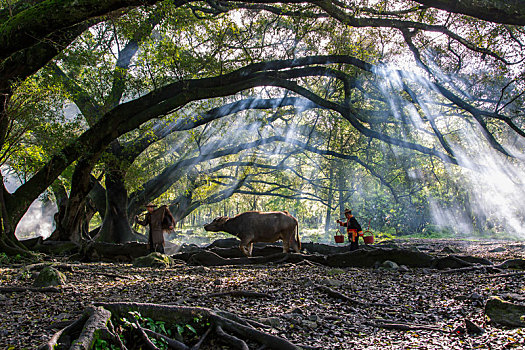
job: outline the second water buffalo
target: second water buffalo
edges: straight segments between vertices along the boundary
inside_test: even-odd
[[[298,230],[298,221],[286,211],[261,212],[259,211],[250,211],[237,215],[232,218],[224,216],[215,218],[211,223],[204,225],[205,230],[216,232],[223,231],[238,237],[241,241],[240,246],[241,251],[247,256],[251,256],[254,242],[275,242],[280,239],[283,241],[283,252],[288,252],[290,248],[294,249],[299,254],[301,246]]]

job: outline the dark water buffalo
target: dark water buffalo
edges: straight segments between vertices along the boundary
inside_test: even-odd
[[[251,256],[254,242],[274,242],[280,239],[283,239],[283,252],[288,252],[289,248],[293,248],[296,252],[300,252],[301,245],[298,232],[298,221],[286,211],[267,212],[249,211],[230,218],[225,216],[214,219],[211,223],[204,225],[205,230],[214,232],[223,231],[238,237],[241,241],[240,246],[241,251],[247,256]]]

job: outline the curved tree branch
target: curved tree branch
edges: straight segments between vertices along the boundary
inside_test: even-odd
[[[450,12],[463,14],[490,22],[524,26],[525,24],[525,0],[469,0],[465,1],[447,0],[413,0],[427,6],[436,8]]]
[[[131,193],[128,208],[128,213],[136,213],[141,206],[159,196],[167,190],[174,183],[180,179],[186,173],[188,168],[198,163],[237,153],[244,150],[269,144],[276,141],[280,141],[284,138],[278,136],[274,136],[264,139],[240,144],[236,146],[186,159],[177,162],[163,170],[159,175],[148,181],[143,185],[141,190]]]
[[[178,119],[166,125],[159,124],[153,127],[153,132],[148,134],[137,140],[130,141],[122,145],[124,150],[123,154],[127,161],[131,163],[152,144],[164,138],[170,134],[177,131],[189,130],[229,115],[248,110],[270,109],[288,106],[296,106],[301,111],[313,108],[324,108],[307,99],[299,97],[285,97],[283,98],[271,98],[267,99],[251,98],[241,100],[226,104],[216,108],[211,109],[204,113],[185,118]]]

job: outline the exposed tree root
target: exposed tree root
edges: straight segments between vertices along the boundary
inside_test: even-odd
[[[299,265],[316,266],[323,266],[323,264],[320,264],[320,263],[308,260],[303,260],[293,265]]]
[[[80,246],[78,243],[70,241],[44,241],[36,244],[31,249],[45,254],[60,255],[71,255],[79,252]]]
[[[59,330],[65,328],[75,322],[73,321],[71,321],[67,320],[69,321],[62,321],[54,322],[44,327],[44,328],[48,330],[57,329]]]
[[[222,340],[230,345],[236,349],[245,350],[249,350],[249,348],[245,341],[242,340],[234,336],[227,333],[223,330],[221,326],[216,326],[215,331],[217,334],[221,339]]]
[[[216,240],[206,247],[206,249],[212,251],[225,258],[245,257],[239,248],[240,241],[236,238],[228,238],[226,239],[220,239]],[[310,254],[315,253],[323,255],[328,255],[347,252],[350,248],[347,246],[336,246],[318,243],[302,242],[302,250]],[[265,256],[277,254],[282,252],[282,242],[276,242],[274,243],[255,243],[252,254],[255,256]]]
[[[257,244],[253,251],[253,257],[244,257],[238,247],[239,241],[234,239],[226,240],[218,240],[203,249],[195,247],[188,251],[170,256],[174,259],[183,261],[191,265],[212,266],[223,266],[261,264],[284,264],[282,263],[317,265],[342,268],[347,267],[374,267],[377,263],[389,260],[401,265],[417,268],[433,268],[441,270],[452,269],[458,272],[474,271],[483,267],[487,269],[525,268],[525,259],[516,259],[497,265],[486,259],[472,256],[449,255],[437,257],[423,252],[406,249],[365,246],[355,251],[349,251],[347,247],[336,247],[324,244],[309,243],[303,244],[304,251],[311,254],[282,253],[282,247],[278,245]],[[92,260],[129,261],[149,253],[146,244],[134,242],[123,244],[113,244],[97,242],[92,242],[82,247],[82,253],[85,259]]]
[[[204,250],[202,250],[192,254],[187,260],[188,263],[192,265],[215,266],[238,265],[261,264],[290,262],[297,263],[310,257],[299,254],[278,253],[266,256],[247,257],[235,258],[224,258],[213,252]],[[184,259],[184,254],[173,256],[177,259]],[[312,259],[319,259],[319,257],[312,257]]]
[[[376,248],[367,246],[355,251],[348,251],[348,247],[335,247],[324,244],[304,244],[305,250],[315,255],[288,253],[282,253],[282,247],[275,245],[260,245],[253,250],[254,257],[244,257],[238,248],[231,247],[239,244],[237,240],[218,240],[224,242],[215,246],[216,241],[205,249],[195,248],[187,252],[174,255],[171,258],[183,261],[191,265],[214,266],[263,264],[284,264],[282,263],[317,265],[336,267],[372,267],[379,262],[389,260],[410,267],[417,267],[434,268],[447,271],[442,273],[450,273],[483,270],[495,272],[499,269],[514,268],[525,268],[525,260],[521,259],[508,260],[499,265],[495,265],[486,259],[470,256],[449,255],[436,257],[426,253],[407,249],[393,248]],[[92,242],[82,247],[82,255],[86,260],[131,261],[135,258],[148,254],[147,244],[135,242],[123,244],[115,244]],[[119,278],[108,273],[108,277]],[[64,264],[65,269],[69,264]]]
[[[86,311],[88,313],[89,317],[85,323],[82,331],[79,337],[73,343],[70,349],[73,350],[89,350],[97,334],[100,338],[112,340],[116,336],[109,331],[108,326],[111,316],[111,312],[101,307],[88,307]]]
[[[86,266],[79,264],[55,263],[45,262],[43,263],[39,263],[28,265],[22,267],[23,271],[38,271],[44,268],[49,266],[54,268],[60,270],[71,272],[75,272],[75,269],[79,269],[90,270],[90,274],[98,275],[118,279],[128,279],[129,277],[124,276],[117,274],[104,272],[100,272],[95,270],[90,266]]]
[[[379,307],[390,307],[395,306],[397,305],[390,304],[378,303],[366,302],[362,302],[355,299],[353,299],[329,287],[322,285],[315,284],[315,289],[324,293],[334,298],[336,298],[342,300],[351,304],[352,305],[372,306]]]
[[[464,272],[479,272],[483,273],[494,272],[501,272],[501,269],[498,268],[493,266],[479,265],[475,265],[475,266],[456,268],[457,269],[444,270],[439,272],[441,274],[466,273]]]
[[[61,330],[55,333],[49,341],[45,344],[40,347],[39,350],[52,350],[56,348],[59,344],[60,340],[63,336],[69,336],[70,334],[74,334],[82,328],[87,318],[87,314],[83,314],[80,318],[72,323]]]
[[[235,314],[222,310],[214,310],[217,314],[223,317],[243,325],[249,327],[255,327],[267,329],[265,328],[271,328],[271,326],[260,323],[249,319],[245,319],[240,317]]]
[[[517,272],[515,273],[505,273],[488,275],[484,276],[480,276],[480,278],[505,278],[510,277],[521,276],[525,275],[525,272]]]
[[[159,349],[156,345],[152,343],[145,331],[139,324],[137,320],[135,323],[135,326],[139,331],[142,337],[142,338],[146,345],[147,349],[154,350],[159,350]]]
[[[435,258],[429,254],[405,249],[396,249],[374,248],[368,247],[354,251],[344,251],[336,253],[330,253],[335,251],[341,251],[340,247],[331,247],[327,245],[325,249],[321,249],[324,245],[318,244],[313,246],[317,250],[329,253],[328,255],[315,255],[287,253],[277,253],[269,255],[249,257],[229,257],[234,255],[230,250],[216,248],[212,251],[203,249],[180,254],[173,256],[174,258],[187,261],[191,265],[214,266],[237,265],[280,263],[290,263],[294,264],[303,263],[328,266],[333,267],[373,267],[377,261],[381,262],[388,260],[411,267],[434,267],[442,269],[449,268],[472,266],[474,264],[457,257]],[[266,245],[263,249],[275,251],[272,247]]]
[[[107,277],[111,278],[120,279],[129,279],[129,277],[124,276],[116,274],[111,273],[97,272],[93,272],[93,274]]]
[[[349,297],[326,286],[320,285],[315,285],[315,289],[324,293],[330,296],[331,297],[339,299],[349,303],[353,305],[362,305],[363,303],[357,300],[350,298]]]
[[[101,242],[90,242],[81,247],[81,254],[84,260],[89,261],[98,261],[103,260],[126,262],[130,262],[136,258],[150,254],[149,253],[149,249],[146,243],[132,242],[121,244],[116,244]]]
[[[90,349],[96,339],[104,339],[116,345],[123,345],[118,337],[114,332],[111,322],[111,312],[101,307],[97,307],[89,306],[84,312],[80,319],[56,333],[48,342],[39,348],[41,350],[51,350],[58,347],[63,348],[68,348],[71,350],[86,350]],[[120,346],[121,350],[126,347]]]
[[[19,255],[29,259],[38,260],[39,258],[38,254],[36,254],[27,249],[23,244],[16,240],[16,238],[10,239],[5,235],[0,235],[0,251],[10,256],[14,256]]]
[[[445,269],[447,268],[452,269],[456,269],[468,267],[472,267],[474,264],[467,261],[463,259],[453,255],[447,255],[449,256],[441,257],[437,258],[433,260],[431,266],[432,268],[441,269]]]
[[[212,327],[209,327],[202,336],[199,340],[191,349],[192,350],[199,350],[202,345],[212,330]]]
[[[129,312],[138,312],[142,317],[164,322],[168,325],[199,323],[208,325],[205,331],[201,328],[203,332],[194,345],[187,344],[145,328],[137,321],[131,324],[148,349],[158,349],[151,339],[162,339],[168,343],[169,347],[178,350],[199,350],[207,341],[215,333],[214,342],[219,341],[224,342],[237,349],[249,349],[247,343],[256,343],[270,349],[294,350],[300,348],[284,339],[254,328],[260,324],[246,320],[236,315],[223,311],[215,311],[206,308],[134,303],[97,303],[95,307],[89,307],[79,320],[56,333],[41,349],[52,349],[58,345],[69,347],[76,350],[87,349],[98,339],[103,339],[125,350],[125,346],[115,332],[111,321],[112,315],[116,321],[124,317],[129,317]],[[76,339],[71,345],[67,344],[67,338]]]
[[[465,267],[453,268],[449,270],[445,270],[440,272],[442,274],[461,273],[466,272],[477,271],[485,273],[500,273],[504,269],[514,268],[521,269],[525,268],[525,259],[511,259],[503,262],[497,265],[489,264],[485,263],[481,265],[475,265],[471,264]],[[518,276],[523,273],[512,273],[510,274],[504,274],[485,276],[486,277],[509,277]],[[464,257],[449,256],[457,261],[461,261],[465,263]],[[467,257],[471,258],[475,259],[475,257]],[[487,261],[489,260],[483,259],[481,259]]]
[[[161,339],[165,341],[168,345],[171,348],[175,350],[187,350],[190,348],[187,346],[183,343],[178,341],[179,340],[172,339],[167,336],[161,334],[150,330],[142,328],[142,329],[147,335],[159,340]]]
[[[509,259],[496,266],[497,267],[503,269],[513,268],[518,269],[525,269],[525,259]]]
[[[129,311],[133,310],[138,311],[145,317],[149,317],[166,322],[190,321],[195,317],[207,318],[211,325],[220,325],[225,332],[230,332],[247,339],[266,345],[271,348],[276,348],[285,350],[290,349],[297,349],[296,346],[284,339],[258,330],[251,326],[247,326],[222,316],[216,312],[206,308],[175,306],[150,304],[128,303],[113,303],[109,304],[101,303],[99,305],[109,309],[113,313],[120,315],[125,314]]]

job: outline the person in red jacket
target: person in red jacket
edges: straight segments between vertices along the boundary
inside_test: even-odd
[[[362,234],[362,229],[360,225],[352,214],[351,210],[345,209],[344,213],[346,218],[347,218],[347,222],[343,222],[339,220],[336,221],[339,225],[347,227],[348,240],[351,242],[350,247],[351,251],[355,250],[359,248],[358,239],[359,241],[359,235]]]

